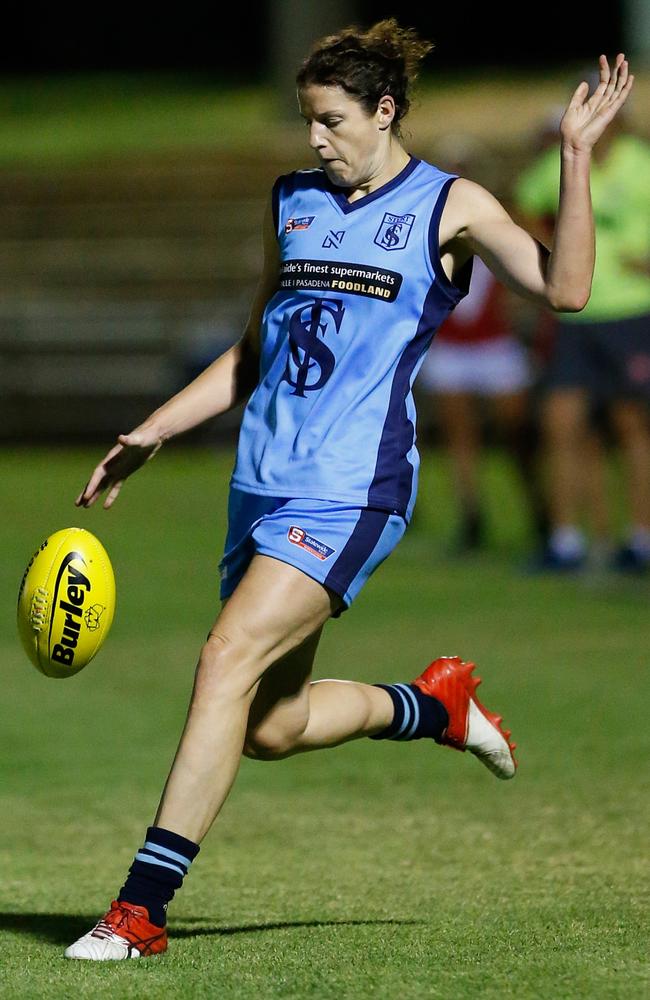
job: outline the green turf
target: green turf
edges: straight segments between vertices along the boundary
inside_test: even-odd
[[[469,562],[453,562],[444,556],[453,506],[436,457],[425,462],[418,524],[368,586],[353,610],[327,627],[318,660],[318,674],[372,680],[410,679],[436,654],[457,652],[480,663],[485,701],[503,711],[519,742],[520,773],[512,783],[499,783],[472,758],[420,742],[402,746],[364,741],[274,764],[244,761],[237,785],[171,912],[171,950],[161,958],[115,966],[64,962],[61,950],[98,917],[118,887],[154,810],[181,724],[197,651],[216,607],[215,565],[222,541],[229,460],[206,451],[168,450],[132,481],[113,511],[76,512],[70,502],[100,452],[3,452],[0,491],[2,505],[1,648],[3,669],[2,896],[0,903],[0,993],[3,998],[351,998],[642,998],[649,992],[647,904],[649,789],[648,585],[601,575],[580,580],[527,578],[518,568],[527,544],[516,491],[499,461],[489,465],[488,492],[494,527],[490,552]],[[14,599],[24,564],[42,538],[55,529],[77,523],[99,533],[113,557],[118,583],[118,607],[112,635],[94,663],[68,682],[44,679],[27,663],[14,635]]]
[[[183,150],[235,148],[258,148],[260,132],[276,117],[273,93],[269,87],[221,85],[203,80],[170,76],[105,74],[64,78],[29,78],[0,80],[0,166],[25,166],[62,165],[101,160],[107,156],[148,155]]]
[[[42,77],[0,77],[0,167],[48,169],[131,156],[204,151],[213,152],[230,149],[260,153],[261,143],[270,153],[288,138],[277,131],[281,123],[279,99],[270,84],[243,84],[199,74],[109,73]],[[494,100],[503,107],[504,101],[534,100],[542,91],[545,102],[539,111],[563,95],[571,68],[532,68],[522,73],[507,67],[487,70],[478,66],[474,72],[466,70],[425,75],[420,82],[415,107],[425,106],[442,94],[453,94],[455,108],[466,108],[476,89],[494,88]],[[507,121],[500,120],[498,130],[507,132]],[[297,113],[294,124],[300,128]]]

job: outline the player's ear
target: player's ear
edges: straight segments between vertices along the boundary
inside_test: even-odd
[[[385,95],[380,98],[376,112],[378,125],[380,131],[384,131],[390,128],[396,112],[396,107],[394,99],[391,95]]]

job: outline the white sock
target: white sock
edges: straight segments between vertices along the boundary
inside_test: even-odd
[[[630,532],[629,539],[630,547],[636,552],[644,558],[650,559],[650,529],[643,527],[633,526]]]
[[[586,550],[586,544],[584,534],[581,530],[574,526],[565,526],[554,529],[551,534],[549,544],[551,549],[559,556],[563,558],[576,558],[582,556]]]

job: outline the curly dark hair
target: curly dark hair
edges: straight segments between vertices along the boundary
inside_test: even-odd
[[[358,101],[369,115],[374,114],[382,97],[389,95],[393,97],[396,107],[396,114],[391,126],[393,132],[399,135],[399,124],[410,108],[409,92],[418,72],[420,63],[433,47],[432,43],[420,39],[414,29],[401,27],[394,17],[379,22],[365,31],[357,26],[350,26],[335,34],[320,39],[301,66],[296,79],[298,89],[310,84],[339,86]]]

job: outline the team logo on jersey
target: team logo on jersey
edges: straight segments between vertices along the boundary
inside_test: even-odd
[[[328,559],[336,550],[306,532],[301,528],[297,526],[291,526],[287,533],[287,537],[290,542],[304,549],[319,559],[324,560]]]
[[[386,212],[373,242],[385,250],[400,250],[406,247],[415,218],[415,214],[397,215]]]
[[[330,334],[339,332],[345,310],[342,301],[337,299],[319,298],[298,308],[289,318],[289,354],[283,378],[295,390],[290,394],[304,398],[307,392],[321,389],[327,382],[331,376],[335,366],[335,356],[323,341]]]
[[[336,231],[330,230],[329,233],[324,240],[322,244],[322,248],[330,248],[339,249],[346,233],[346,231]]]
[[[285,235],[295,231],[300,231],[307,230],[315,219],[315,216],[308,217],[292,218],[288,219],[285,225]]]

